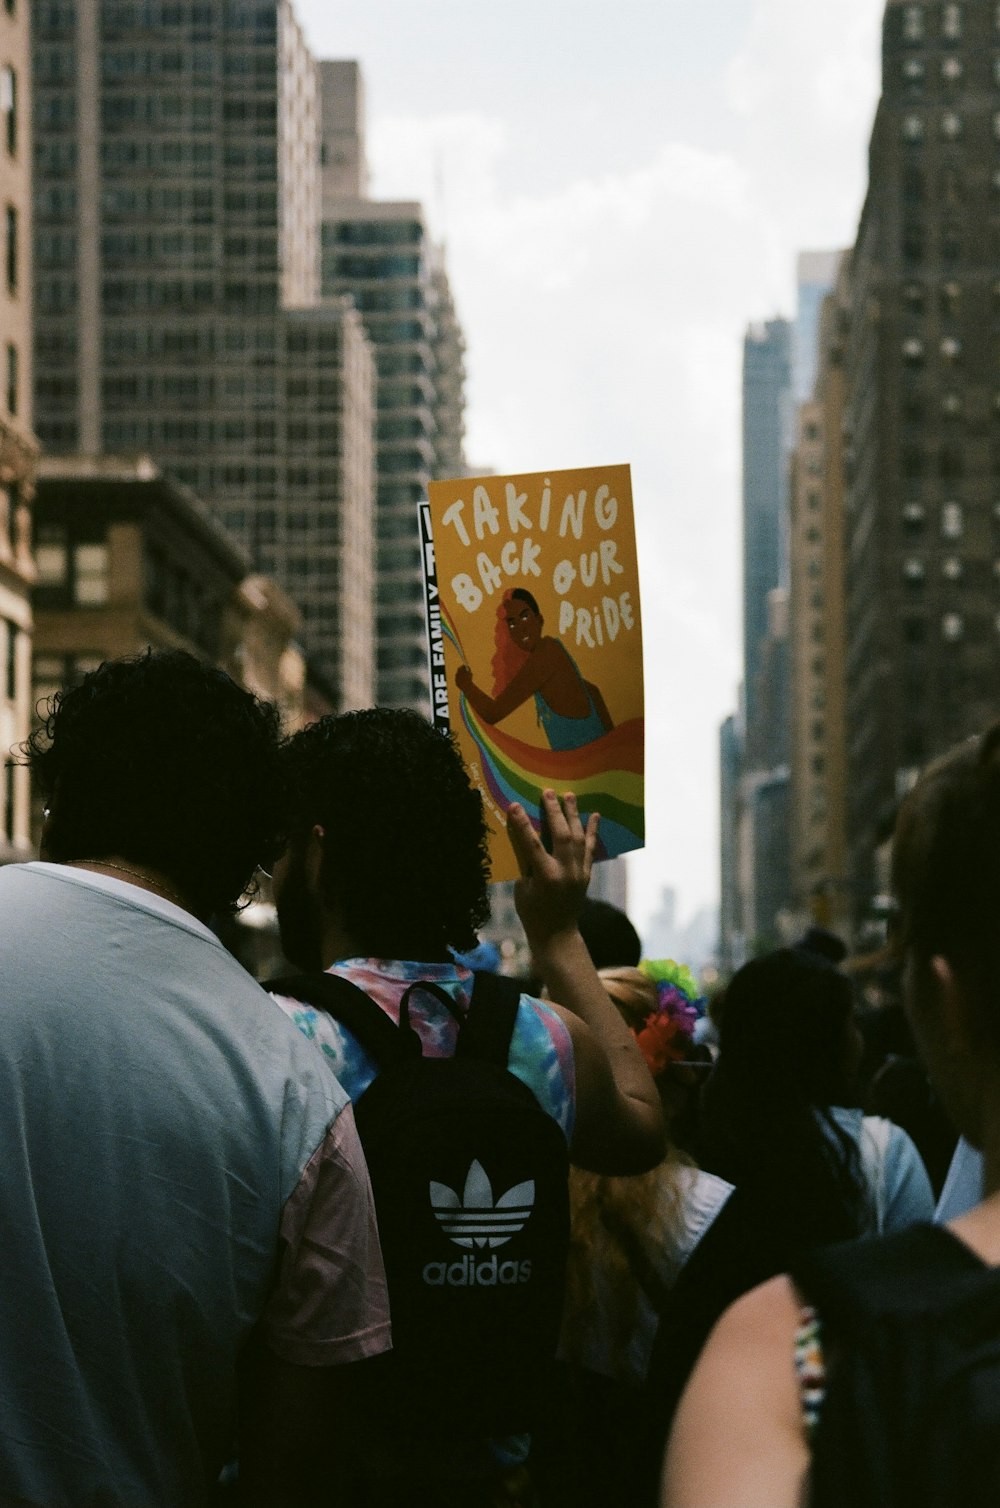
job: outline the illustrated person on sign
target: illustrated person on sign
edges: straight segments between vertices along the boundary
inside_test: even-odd
[[[558,638],[543,635],[544,620],[533,594],[520,587],[506,592],[497,611],[496,650],[492,663],[493,695],[476,686],[470,666],[460,666],[455,681],[479,717],[491,725],[503,720],[534,695],[537,717],[552,750],[565,751],[579,748],[598,739],[614,725],[599,689],[584,679],[575,661]]]

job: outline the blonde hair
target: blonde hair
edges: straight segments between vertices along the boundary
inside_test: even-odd
[[[657,1243],[673,1247],[684,1230],[684,1200],[676,1171],[694,1162],[672,1143],[663,1162],[645,1174],[628,1177],[615,1177],[573,1168],[570,1175],[571,1235],[568,1263],[563,1348],[570,1360],[583,1360],[578,1344],[582,1336],[576,1321],[585,1315],[598,1299],[594,1273],[599,1254],[609,1287],[622,1298],[621,1320],[611,1361],[617,1370],[622,1366],[637,1316],[641,1289],[624,1243],[616,1233],[624,1228],[642,1242],[653,1226]],[[657,1006],[656,983],[635,967],[617,967],[598,971],[608,995],[631,1030],[637,1033]]]

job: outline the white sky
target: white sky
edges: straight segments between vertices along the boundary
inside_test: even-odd
[[[603,0],[296,0],[297,11],[317,56],[360,59],[367,88],[368,150],[374,196],[423,200],[435,234],[446,239],[450,275],[467,341],[467,456],[482,471],[519,472],[631,461],[642,584],[646,664],[648,848],[630,861],[630,910],[641,930],[668,884],[677,890],[682,918],[718,897],[718,725],[734,707],[740,672],[740,378],[742,337],[749,321],[793,312],[796,252],[851,244],[865,188],[867,143],[878,90],[881,0]]]

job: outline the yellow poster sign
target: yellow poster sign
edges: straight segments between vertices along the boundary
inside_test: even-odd
[[[612,857],[642,846],[644,736],[642,650],[638,576],[629,467],[623,465],[512,476],[468,478],[430,484],[429,503],[435,572],[430,603],[434,695],[439,714],[447,693],[448,717],[474,782],[483,794],[491,836],[492,879],[513,879],[518,871],[505,831],[506,812],[513,801],[522,804],[538,826],[542,789],[574,790],[582,812],[601,814],[599,857]]]

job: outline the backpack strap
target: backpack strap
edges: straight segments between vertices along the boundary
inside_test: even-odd
[[[491,973],[480,972],[474,974],[473,986],[468,1013],[460,1029],[455,1055],[493,1063],[503,1068],[507,1067],[511,1040],[520,1003],[521,989],[517,981]]]
[[[408,1013],[404,1008],[413,986],[407,991],[401,1006],[400,1025],[396,1026],[386,1014],[364,991],[342,976],[326,972],[306,974],[270,980],[262,987],[271,993],[288,996],[313,1006],[331,1016],[346,1028],[380,1067],[422,1056],[420,1038],[409,1024]]]

